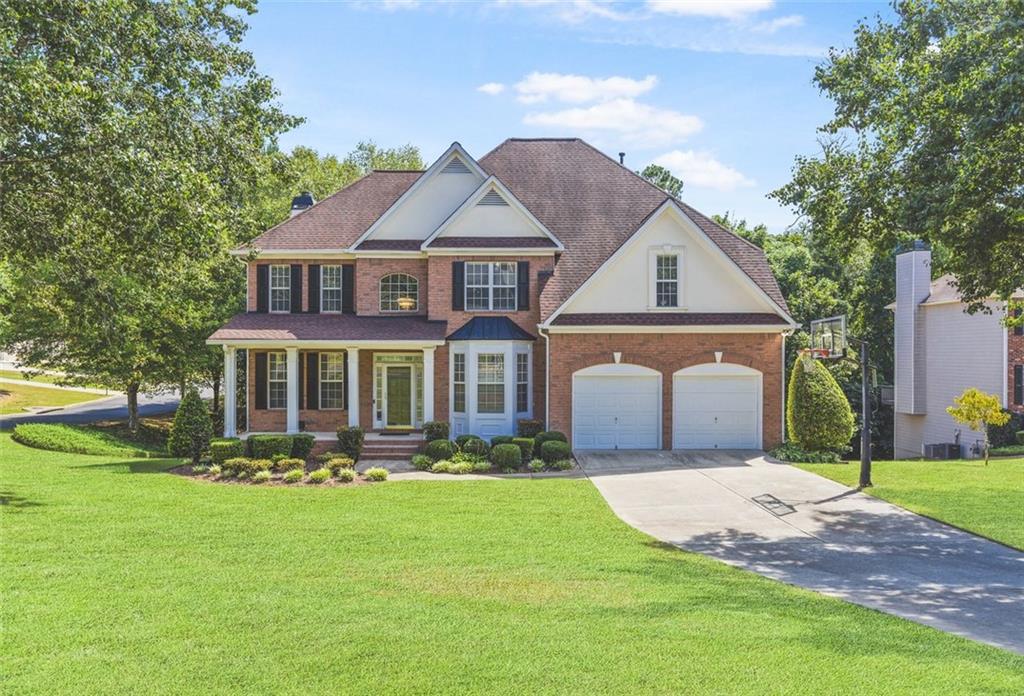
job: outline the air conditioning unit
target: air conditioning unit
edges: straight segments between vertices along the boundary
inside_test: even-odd
[[[934,460],[953,459],[961,459],[961,448],[959,444],[953,443],[941,443],[939,444],[927,444],[924,446],[925,458]]]

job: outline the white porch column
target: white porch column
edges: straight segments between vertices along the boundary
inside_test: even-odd
[[[347,373],[348,383],[346,386],[348,390],[348,422],[349,426],[358,426],[360,423],[359,419],[360,413],[359,388],[359,348],[347,348]]]
[[[286,352],[287,386],[286,419],[286,433],[293,434],[299,432],[299,399],[300,389],[298,373],[298,347],[287,347]]]
[[[236,403],[237,391],[236,348],[229,346],[224,346],[224,377],[223,382],[224,398],[223,402],[224,410],[224,417],[223,421],[224,427],[223,437],[235,437],[237,433],[236,419],[237,415],[237,407]]]
[[[434,359],[435,355],[435,347],[423,348],[423,398],[424,402],[423,407],[423,418],[424,422],[434,421],[434,397],[435,365]]]

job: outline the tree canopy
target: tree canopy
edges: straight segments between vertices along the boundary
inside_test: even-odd
[[[681,193],[683,189],[683,181],[673,175],[667,168],[654,164],[650,164],[637,174],[647,180],[673,197],[678,197]]]

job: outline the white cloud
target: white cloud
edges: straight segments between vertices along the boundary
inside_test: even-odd
[[[521,103],[537,103],[546,101],[550,98],[559,101],[569,103],[582,103],[622,98],[630,98],[638,96],[651,90],[657,85],[658,79],[655,75],[649,75],[640,80],[624,77],[594,78],[568,74],[532,72],[514,86]]]
[[[800,15],[787,15],[755,24],[752,28],[755,32],[772,34],[784,28],[797,27],[804,25],[804,18]]]
[[[557,128],[564,132],[613,133],[618,136],[618,143],[639,147],[662,147],[676,143],[701,130],[704,124],[698,117],[638,103],[632,99],[623,98],[608,101],[584,108],[572,108],[559,111],[533,113],[525,115],[524,124],[529,125]]]
[[[653,163],[665,167],[684,182],[685,187],[702,187],[727,192],[743,187],[751,187],[756,183],[737,170],[720,162],[708,153],[689,150],[674,150],[657,157]]]
[[[505,85],[497,82],[488,82],[477,87],[477,91],[493,96],[502,93],[505,89]]]
[[[391,12],[393,11],[415,9],[419,8],[420,4],[419,0],[384,0],[381,4],[384,10]]]
[[[528,8],[545,8],[551,10],[556,17],[570,24],[578,23],[594,17],[618,21],[627,19],[631,16],[615,9],[611,0],[499,0],[497,6],[520,6]]]
[[[730,19],[740,19],[752,14],[769,9],[774,6],[774,0],[648,0],[646,5],[651,12],[664,14],[693,16],[714,17]]]

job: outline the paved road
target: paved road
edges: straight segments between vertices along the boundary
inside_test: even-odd
[[[19,423],[36,422],[83,424],[102,420],[127,419],[127,399],[123,394],[105,399],[100,399],[78,405],[74,405],[45,414],[16,414],[0,416],[0,430],[9,430]],[[179,400],[177,394],[165,394],[161,395],[139,395],[139,414],[146,417],[164,414],[176,411]]]
[[[696,451],[692,452],[576,452],[580,464],[620,519],[658,539],[770,577],[1024,654],[1024,553],[949,527],[797,468],[768,461],[755,452]]]

